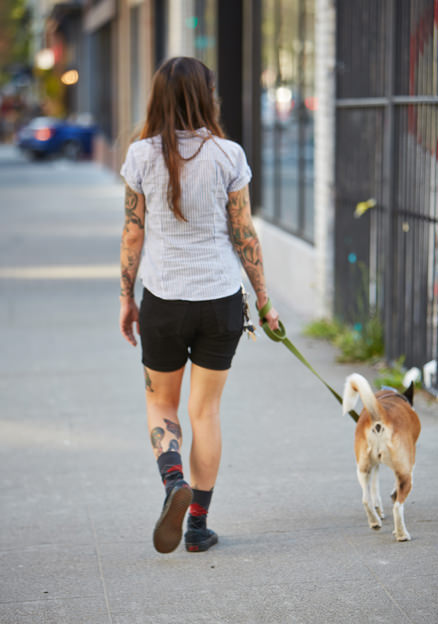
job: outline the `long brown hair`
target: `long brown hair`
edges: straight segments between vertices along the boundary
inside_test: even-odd
[[[214,73],[197,59],[188,57],[177,57],[168,60],[162,64],[153,77],[151,94],[148,102],[146,122],[140,135],[140,139],[161,135],[163,156],[169,173],[168,200],[170,208],[178,219],[185,220],[180,207],[181,194],[180,173],[184,160],[190,160],[198,154],[204,143],[209,137],[204,137],[199,148],[190,158],[185,159],[179,154],[176,130],[186,130],[194,132],[202,127],[207,128],[211,134],[223,138],[224,134],[219,122],[219,106],[214,95]]]

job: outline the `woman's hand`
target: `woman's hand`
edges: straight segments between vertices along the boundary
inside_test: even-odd
[[[279,325],[278,323],[279,319],[279,315],[277,311],[273,306],[265,315],[264,319],[260,319],[259,321],[259,325],[262,326],[265,321],[267,322],[269,326],[272,331],[275,331],[279,329]]]
[[[265,313],[264,317],[259,319],[259,325],[263,326],[264,322],[267,322],[271,330],[275,331],[279,329],[279,323],[278,325],[279,318],[279,314],[275,308],[271,305],[269,311]],[[257,300],[256,305],[257,310],[261,310],[266,304],[269,300],[267,294]]]
[[[123,336],[131,345],[135,346],[138,344],[134,334],[134,323],[136,327],[137,334],[139,334],[139,311],[134,299],[129,297],[121,297],[120,300],[121,307],[120,308],[120,329]]]

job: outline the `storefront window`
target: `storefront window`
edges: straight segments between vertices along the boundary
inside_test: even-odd
[[[217,0],[165,0],[166,29],[165,36],[165,58],[176,56],[195,56],[215,72],[217,68],[217,56],[216,52],[217,42]]]
[[[314,0],[264,0],[262,18],[262,64],[261,87],[262,155],[262,216],[279,226],[309,241],[313,241],[314,113],[316,103],[314,95]]]

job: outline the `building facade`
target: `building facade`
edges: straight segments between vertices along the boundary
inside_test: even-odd
[[[251,185],[252,205],[263,246],[268,282],[296,311],[308,317],[337,316],[354,323],[360,315],[378,314],[384,323],[389,359],[405,353],[408,365],[422,366],[428,360],[438,360],[438,220],[437,209],[438,55],[438,2],[432,0],[189,0],[74,0],[51,5],[51,28],[63,33],[71,64],[78,66],[80,79],[67,98],[69,113],[91,112],[102,129],[96,152],[97,158],[117,170],[128,145],[142,121],[153,72],[164,59],[177,55],[196,56],[215,71],[226,135],[244,145],[253,174]],[[358,203],[374,207],[359,219],[354,216]]]

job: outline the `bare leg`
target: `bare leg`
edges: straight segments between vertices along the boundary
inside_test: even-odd
[[[192,487],[199,490],[208,491],[214,487],[219,467],[221,451],[220,403],[223,390],[228,374],[228,370],[218,371],[206,369],[192,363],[189,405],[189,413],[193,434],[190,458],[191,480]]]
[[[179,404],[181,387],[184,371],[184,367],[176,371],[170,372],[157,372],[145,367],[146,395],[148,426],[154,453],[157,459],[164,452],[171,450],[179,450],[182,443],[182,435],[177,413]]]

